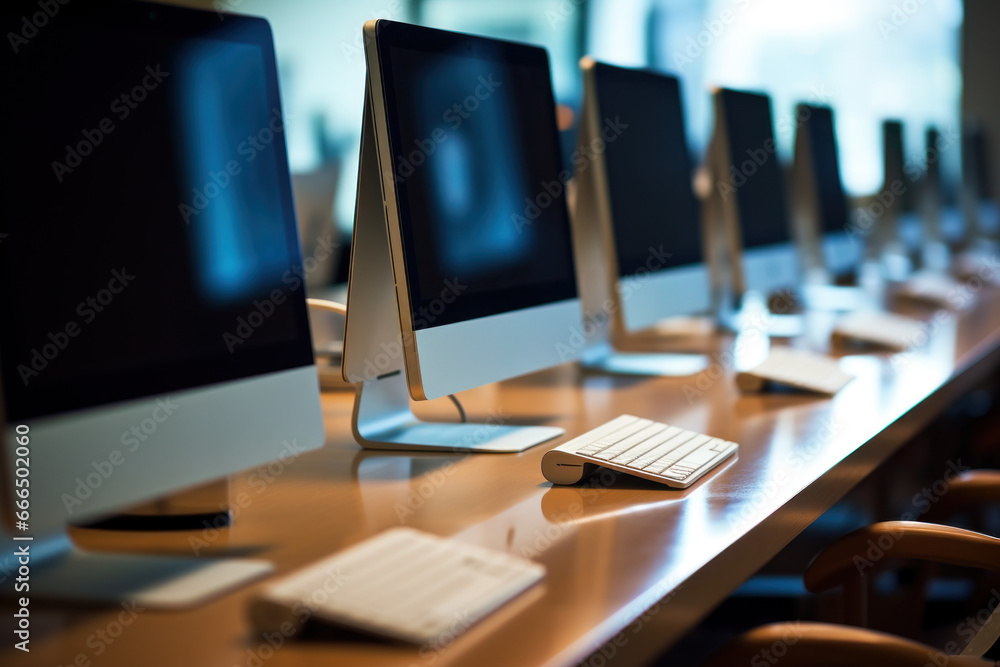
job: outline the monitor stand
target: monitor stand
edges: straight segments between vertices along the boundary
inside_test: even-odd
[[[354,230],[347,302],[343,363],[343,377],[357,387],[351,427],[356,440],[362,447],[375,450],[456,451],[495,453],[519,452],[563,434],[564,429],[553,427],[512,425],[499,418],[479,424],[424,422],[411,412],[404,360],[404,349],[396,295],[374,128],[370,86],[366,80],[366,90]]]
[[[522,451],[563,434],[563,428],[540,426],[526,426],[505,424],[502,417],[492,417],[481,423],[426,422],[417,418],[410,409],[408,391],[404,371],[398,370],[373,379],[365,380],[358,385],[352,418],[352,430],[356,440],[363,448],[379,450],[439,451],[455,452],[510,453]]]
[[[784,313],[772,311],[768,305],[768,300],[761,293],[751,290],[743,293],[738,310],[729,312],[721,324],[737,334],[759,334],[766,337],[783,338],[793,338],[805,334],[805,316],[800,313]]]
[[[689,353],[633,352],[626,352],[615,350],[610,343],[605,343],[589,346],[583,350],[579,363],[585,370],[613,374],[651,376],[684,377],[694,375],[706,369],[710,362],[706,355]]]
[[[75,546],[66,531],[46,536],[11,535],[5,525],[0,530],[0,541],[12,546],[5,550],[0,575],[12,582],[5,590],[11,595],[17,596],[14,586],[19,577],[30,578],[30,600],[53,600],[92,604],[110,604],[125,603],[135,610],[150,609],[180,609],[191,608],[271,573],[275,568],[269,561],[239,558],[209,558],[204,555],[172,556],[86,551]],[[25,558],[23,549],[27,549],[27,563],[21,561]]]
[[[844,312],[854,311],[868,304],[870,300],[863,286],[832,285],[828,283],[807,281],[802,288],[802,295],[805,306],[810,310],[821,311]]]

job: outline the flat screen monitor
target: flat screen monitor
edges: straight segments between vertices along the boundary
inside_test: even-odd
[[[623,68],[589,60],[584,66],[585,86],[592,86],[598,105],[591,132],[599,134],[610,121],[621,128],[603,148],[607,194],[610,208],[615,267],[626,330],[638,330],[667,317],[704,312],[710,307],[709,279],[704,257],[700,207],[692,186],[692,163],[686,139],[679,79],[655,72]]]
[[[904,139],[904,130],[902,122],[897,120],[885,120],[882,125],[884,172],[883,190],[887,189],[891,190],[895,182],[905,183],[906,177],[904,173],[905,152]],[[907,207],[903,205],[901,209]]]
[[[883,137],[884,175],[883,194],[890,202],[884,215],[888,223],[885,233],[888,242],[900,241],[904,248],[912,253],[919,252],[922,234],[920,219],[915,214],[915,183],[912,168],[907,166],[903,121],[895,120],[885,120],[882,127]],[[893,196],[885,195],[886,191]]]
[[[29,42],[4,58],[4,79],[11,100],[0,112],[9,133],[1,179],[5,211],[0,248],[0,354],[9,465],[13,463],[13,437],[27,431],[31,444],[31,517],[38,531],[98,516],[322,444],[323,428],[303,292],[302,263],[294,217],[272,36],[265,20],[126,2],[67,5]]]
[[[726,156],[717,168],[719,180],[728,185],[722,197],[733,199],[738,231],[741,240],[744,289],[767,294],[777,290],[791,288],[799,283],[799,264],[792,238],[783,173],[776,150],[770,99],[767,95],[729,89],[718,89],[716,111],[721,115],[722,130],[725,134]]]
[[[429,399],[544,368],[567,360],[560,350],[581,323],[581,309],[576,286],[565,186],[569,173],[562,168],[548,57],[544,48],[381,20],[366,24],[366,46],[394,276],[409,390],[414,399]],[[351,280],[362,277],[356,249]],[[347,358],[347,376],[353,361]]]
[[[802,119],[802,129],[808,133],[812,155],[813,171],[819,203],[820,229],[825,233],[843,232],[848,218],[846,198],[841,178],[838,146],[835,133],[833,110],[829,107],[803,104],[799,106],[798,118]]]
[[[799,104],[797,110],[798,132],[803,132],[808,144],[808,164],[796,164],[797,168],[808,169],[812,182],[811,192],[815,198],[809,208],[815,212],[815,223],[821,236],[820,247],[825,267],[834,275],[843,275],[855,270],[863,255],[862,243],[848,234],[848,205],[841,178],[838,145],[835,130],[833,109],[826,106]],[[800,156],[796,154],[797,163]]]
[[[988,141],[982,125],[975,120],[967,119],[962,126],[961,161],[963,200],[970,226],[967,233],[975,239],[996,239],[1000,230],[1000,217],[997,212],[997,206],[990,187],[990,166]]]

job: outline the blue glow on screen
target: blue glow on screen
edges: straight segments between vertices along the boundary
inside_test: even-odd
[[[493,93],[504,84],[499,73],[490,73],[487,61],[466,57],[444,58],[437,66],[428,67],[421,90],[422,98],[415,112],[419,115],[419,128],[441,128],[440,141],[435,141],[433,130],[429,138],[437,147],[425,157],[434,178],[429,179],[432,209],[440,218],[434,227],[443,272],[461,275],[478,274],[516,265],[532,242],[533,229],[519,229],[511,222],[514,215],[524,215],[525,199],[533,195],[519,177],[517,153],[512,138],[517,135],[509,123],[513,112],[505,95]],[[488,86],[481,83],[485,72],[491,78]]]
[[[283,124],[279,109],[268,109],[264,62],[258,47],[203,39],[179,56],[176,76],[180,86],[179,158],[185,186],[179,210],[192,235],[198,282],[205,300],[218,303],[237,302],[272,287],[289,267],[289,255],[283,222],[284,211],[278,183],[288,175],[279,174],[278,157],[284,146]]]

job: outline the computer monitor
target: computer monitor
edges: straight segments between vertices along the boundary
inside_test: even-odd
[[[797,250],[793,241],[785,191],[784,176],[776,150],[770,99],[763,94],[721,88],[715,91],[716,135],[714,139],[713,187],[720,200],[730,239],[736,296],[752,291],[766,298],[776,292],[793,291],[801,282],[801,270]]]
[[[692,166],[685,135],[679,83],[676,78],[655,72],[611,66],[585,56],[580,62],[584,80],[584,100],[580,118],[576,150],[571,155],[576,193],[572,214],[574,249],[589,341],[580,361],[590,369],[622,373],[684,375],[700,372],[707,363],[703,356],[615,352],[614,346],[671,317],[702,314],[710,310],[709,275],[704,258],[701,211],[692,186]],[[692,327],[676,326],[672,330],[682,334]],[[660,328],[649,333],[662,335]]]
[[[810,256],[811,261],[818,261],[829,277],[834,279],[852,274],[856,271],[863,257],[864,241],[850,233],[847,199],[842,185],[833,110],[827,106],[799,104],[796,112],[797,124],[794,153],[794,179],[793,198],[796,217],[795,223],[812,252],[818,251],[818,257]]]
[[[903,122],[896,120],[885,120],[882,125],[884,170],[884,180],[882,190],[884,212],[877,223],[879,230],[879,247],[887,247],[891,250],[901,244],[907,249],[914,250],[919,247],[919,222],[913,214],[913,191],[914,186],[912,175],[906,172],[906,164]]]
[[[947,212],[952,215],[946,215],[945,202],[945,188],[942,164],[942,139],[939,130],[931,125],[925,132],[925,144],[923,170],[923,176],[919,184],[919,261],[921,269],[940,272],[947,271],[950,263],[950,252],[945,242],[946,238],[960,239],[962,235],[960,216],[954,214],[958,212],[951,206]]]
[[[710,307],[709,280],[704,257],[700,207],[692,186],[693,169],[686,139],[679,81],[673,76],[612,66],[588,60],[584,66],[585,84],[595,91],[599,113],[590,117],[592,124],[620,123],[623,131],[606,145],[603,155],[606,195],[610,205],[611,260],[624,330],[640,330],[670,316],[705,312]],[[601,126],[590,129],[599,135]]]
[[[0,254],[0,353],[5,417],[2,489],[6,521],[20,507],[36,545],[73,523],[84,522],[322,444],[324,432],[308,328],[272,38],[267,21],[131,2],[68,5],[20,53],[4,58],[4,81],[13,100],[0,113],[9,133],[0,179],[6,210]],[[118,562],[101,576],[74,583],[64,594],[114,596],[119,583],[134,587],[147,562]],[[30,466],[30,508],[24,509],[13,471]],[[183,572],[207,563],[204,559],[173,563]]]
[[[408,407],[406,391],[416,400],[432,399],[551,366],[574,358],[574,335],[581,330],[581,307],[575,280],[569,217],[564,192],[569,173],[562,170],[548,57],[543,48],[378,19],[364,24],[368,78],[348,300],[344,366],[345,380],[361,383],[355,409],[355,435],[362,445],[375,448],[466,449],[477,451],[518,451],[561,433],[561,429],[503,424],[428,424],[416,421]]]
[[[990,175],[989,150],[986,134],[981,123],[970,118],[964,121],[962,127],[961,152],[961,166],[962,176],[961,199],[966,221],[965,230],[973,242],[984,240],[994,244],[1000,239],[1000,217],[998,213],[995,198],[991,196],[989,182]]]

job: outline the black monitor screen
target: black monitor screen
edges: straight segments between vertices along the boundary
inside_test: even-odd
[[[766,95],[723,89],[721,95],[729,148],[729,162],[726,166],[727,173],[719,175],[721,180],[732,185],[739,215],[744,247],[755,247],[791,242],[791,232],[785,197],[784,178],[776,151],[770,100]]]
[[[798,116],[808,134],[810,143],[815,181],[819,207],[821,229],[825,232],[842,232],[847,221],[847,205],[840,174],[838,151],[832,109],[828,107],[808,105],[800,105]]]
[[[904,171],[906,158],[905,157],[904,128],[901,121],[893,120],[883,121],[883,138],[884,180],[883,189],[895,192],[902,186],[902,192],[894,206],[901,211],[908,212],[913,210],[913,198],[911,194],[912,188],[908,187],[910,179]]]
[[[962,175],[977,200],[981,200],[989,198],[990,189],[988,167],[988,152],[985,134],[982,127],[976,122],[969,120],[963,124],[961,141],[962,149]]]
[[[569,173],[562,168],[547,54],[542,48],[379,20],[377,37],[408,284],[415,330],[428,328],[577,297],[565,187]]]
[[[0,245],[0,359],[8,419],[17,420],[216,383],[312,363],[312,356],[301,285],[301,260],[294,220],[272,41],[266,21],[161,6],[93,2],[67,5],[28,41],[5,53],[3,71],[8,100],[1,113],[7,132],[1,182],[5,210]],[[16,12],[5,12],[4,34],[18,26]]]
[[[594,68],[597,92],[600,129],[611,128],[604,152],[619,273],[622,277],[635,274],[638,270],[663,269],[702,262],[701,222],[698,203],[692,188],[692,169],[684,132],[684,123],[679,84],[676,78],[653,73],[598,64]],[[663,254],[669,254],[664,266]]]

